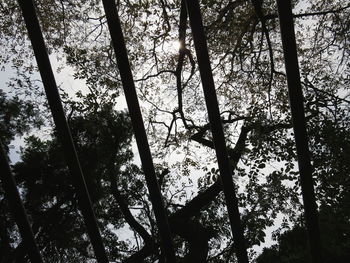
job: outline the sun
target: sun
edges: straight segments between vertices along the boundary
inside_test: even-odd
[[[181,41],[175,40],[170,40],[168,41],[163,43],[163,45],[161,47],[161,51],[167,51],[165,52],[175,53],[179,52],[179,51],[182,46],[180,42]]]
[[[172,45],[175,50],[180,50],[180,49],[182,46],[180,41],[178,40],[174,40],[172,44]]]

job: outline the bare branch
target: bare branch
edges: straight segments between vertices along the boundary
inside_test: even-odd
[[[338,13],[347,9],[350,8],[350,4],[343,7],[341,7],[337,9],[328,10],[322,11],[305,13],[297,14],[292,17],[296,18],[300,18],[312,16],[317,16],[321,15],[334,14]],[[266,20],[279,18],[277,14],[269,14],[264,17],[265,19]]]

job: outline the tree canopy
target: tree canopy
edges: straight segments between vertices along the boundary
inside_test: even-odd
[[[275,1],[246,0],[224,1],[205,0],[200,2],[231,167],[234,175],[247,245],[252,261],[265,262],[307,262],[304,233],[300,185],[288,98],[277,11]],[[235,262],[232,238],[204,100],[192,38],[186,17],[180,14],[181,0],[118,1],[117,5],[157,172],[159,182],[174,239],[177,258],[183,262]],[[111,261],[136,262],[156,262],[161,259],[158,232],[141,169],[133,150],[132,128],[126,112],[120,111],[122,86],[102,6],[100,1],[36,0],[35,5],[49,52],[58,58],[60,68],[71,67],[74,78],[84,81],[84,85],[69,90],[62,84],[61,95],[106,248]],[[350,5],[343,1],[297,1],[292,1],[308,134],[325,257],[330,262],[345,262],[349,260],[350,178],[349,50]],[[40,249],[45,259],[50,262],[90,262],[94,257],[77,204],[70,177],[55,130],[51,129],[47,136],[29,135],[21,151],[21,160],[12,167]],[[52,127],[37,71],[20,10],[16,2],[3,0],[0,7],[0,63],[15,72],[16,76],[8,81],[6,89],[12,92],[8,97],[0,92],[0,133],[2,142],[9,146],[14,137],[42,126]],[[1,226],[0,259],[27,258],[1,190],[0,194]],[[282,220],[274,234],[277,244],[257,255],[255,248],[266,241],[266,230]]]

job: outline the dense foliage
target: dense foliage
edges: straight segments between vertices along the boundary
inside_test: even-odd
[[[275,1],[242,0],[222,1],[203,0],[201,5],[212,66],[228,148],[239,199],[247,242],[253,260],[256,256],[254,249],[265,241],[266,229],[283,220],[274,235],[278,243],[257,258],[257,262],[306,262],[304,227],[298,174],[283,62],[283,57]],[[161,188],[173,233],[178,258],[185,262],[235,262],[232,239],[220,183],[190,29],[178,26],[186,21],[180,19],[180,0],[141,1],[117,1],[118,8],[147,129]],[[50,53],[58,58],[61,68],[72,67],[75,78],[83,81],[85,85],[68,90],[62,85],[61,90],[64,104],[107,249],[111,260],[131,262],[155,262],[159,257],[159,239],[142,173],[132,153],[132,130],[125,113],[116,111],[124,94],[100,1],[48,0],[36,0],[35,4]],[[318,0],[314,1],[293,1],[300,67],[317,199],[320,209],[321,230],[324,234],[325,253],[330,262],[344,262],[349,259],[349,227],[350,171],[349,48],[350,6],[343,1]],[[35,135],[28,137],[21,153],[22,160],[12,166],[41,250],[48,262],[85,262],[94,257],[77,207],[68,172],[54,130],[46,140]],[[32,54],[19,8],[15,1],[3,0],[0,5],[0,61],[1,65],[11,68],[17,75],[8,82],[8,87],[16,96],[7,98],[1,93],[1,140],[8,145],[13,138],[37,126],[47,114],[41,88]],[[25,256],[15,226],[11,220],[2,192],[0,192],[1,216],[1,257]],[[33,113],[41,110],[41,118],[33,118]]]

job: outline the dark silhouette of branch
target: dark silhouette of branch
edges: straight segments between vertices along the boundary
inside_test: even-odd
[[[324,94],[334,99],[342,101],[350,104],[350,100],[345,99],[335,95],[331,93],[320,89],[314,86],[311,81],[306,78],[305,78],[304,82],[302,82],[303,85],[314,90],[315,92],[319,92]]]
[[[199,215],[201,211],[206,207],[219,195],[222,190],[222,184],[219,178],[215,183],[199,194],[191,200],[183,207],[174,213],[169,218],[169,222],[173,235],[179,235],[186,239],[193,246],[189,246],[190,250],[188,254],[185,258],[185,262],[196,262],[192,260],[197,257],[202,259],[207,256],[207,250],[208,242],[213,235],[213,231],[205,228],[198,223],[190,219],[193,217]],[[241,134],[235,147],[230,154],[234,153],[234,158],[233,163],[237,164],[243,152],[246,139],[250,129],[246,128],[242,128]],[[151,247],[146,244],[142,249],[131,256],[124,263],[141,262],[148,256],[155,252],[156,247]],[[199,245],[194,243],[199,242]]]
[[[172,70],[162,70],[160,71],[155,74],[146,76],[140,79],[135,80],[135,82],[138,82],[147,80],[151,78],[159,76],[160,74],[167,73],[171,73],[176,75],[176,72]]]
[[[109,180],[110,178],[111,189],[113,196],[117,203],[123,215],[125,220],[133,230],[137,232],[141,237],[143,239],[144,243],[150,245],[148,246],[152,246],[154,242],[153,241],[152,237],[150,235],[142,225],[136,221],[136,220],[130,211],[124,197],[121,194],[118,189],[118,187],[115,178],[111,172],[110,175]]]
[[[317,16],[321,15],[334,14],[338,13],[347,9],[350,8],[350,4],[347,5],[343,7],[341,7],[337,9],[328,10],[324,11],[312,12],[297,14],[293,15],[294,18],[300,18],[312,16]],[[265,20],[274,19],[278,18],[278,15],[276,14],[269,14],[265,16]]]
[[[265,36],[268,48],[269,55],[270,61],[270,75],[268,85],[268,99],[270,116],[272,119],[271,102],[271,95],[272,83],[275,71],[274,60],[272,46],[270,38],[269,32],[266,25],[266,19],[264,15],[263,16],[262,5],[262,1],[258,0],[252,0],[252,3],[254,7],[255,12],[261,23],[263,33]]]
[[[219,178],[215,183],[199,194],[170,216],[169,221],[170,227],[174,235],[178,235],[186,239],[189,243],[199,242],[199,237],[201,242],[191,249],[191,244],[189,254],[184,258],[185,262],[195,262],[193,261],[186,261],[191,260],[196,256],[199,258],[203,258],[206,252],[206,246],[213,234],[213,233],[210,229],[206,229],[202,226],[189,219],[199,215],[201,211],[211,203],[222,191],[222,184]],[[271,125],[252,125],[242,127],[240,135],[234,148],[232,149],[228,149],[228,153],[231,160],[232,169],[236,168],[237,164],[241,157],[245,148],[245,143],[247,139],[248,133],[254,129],[259,129],[259,131],[266,134],[279,129],[287,129],[292,128],[292,124],[288,123],[277,123],[279,124]],[[131,256],[124,263],[141,262],[148,256],[155,252],[155,250],[160,244],[156,244],[154,248],[146,244],[142,249]],[[213,148],[214,144],[209,140],[203,138],[206,131],[210,129],[209,124],[205,125],[194,135],[190,138],[206,146]],[[187,233],[191,233],[191,235],[185,234]],[[200,251],[196,252],[198,248]],[[242,119],[243,117],[238,118]],[[203,241],[206,241],[206,244]]]
[[[195,73],[195,62],[191,53],[189,49],[186,48],[186,41],[185,36],[186,38],[187,18],[187,12],[184,1],[181,1],[180,19],[179,32],[179,43],[180,43],[178,63],[175,73],[176,79],[176,84],[178,96],[178,107],[177,112],[179,112],[182,121],[186,129],[190,129],[190,128],[184,115],[183,109],[182,94],[183,90],[187,85],[189,81]],[[186,55],[189,59],[191,64],[191,71],[190,75],[184,85],[182,85],[182,72],[184,61]]]

